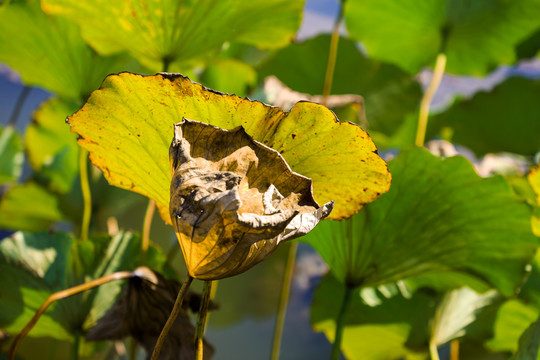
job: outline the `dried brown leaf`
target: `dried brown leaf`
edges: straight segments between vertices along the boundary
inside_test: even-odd
[[[146,351],[150,355],[165,323],[169,316],[181,285],[177,280],[167,279],[146,267],[140,267],[133,272],[135,276],[131,278],[120,297],[116,302],[87,334],[87,340],[91,341],[106,340],[118,340],[131,335]],[[190,320],[187,310],[197,311],[200,305],[201,296],[193,292],[188,292],[180,313],[166,339],[160,354],[160,360],[193,360],[195,354],[194,339],[195,329]],[[204,359],[210,359],[214,352],[213,346],[204,341]],[[216,309],[216,304],[210,303],[210,309]]]
[[[247,270],[271,254],[280,243],[306,234],[314,228],[319,221],[329,215],[333,207],[333,201],[320,207],[313,197],[311,179],[293,172],[278,152],[254,140],[240,127],[229,131],[195,121],[185,119],[175,126],[175,135],[170,148],[170,158],[172,174],[170,209],[171,219],[182,249],[190,275],[197,279],[212,280],[232,276]]]

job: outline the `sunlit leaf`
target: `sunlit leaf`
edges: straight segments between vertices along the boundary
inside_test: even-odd
[[[63,193],[69,191],[78,172],[78,148],[74,134],[70,133],[69,125],[65,123],[65,117],[77,110],[78,106],[58,99],[54,99],[44,103],[34,115],[34,120],[27,130],[25,136],[25,145],[30,163],[35,171],[40,172],[39,176],[43,178],[53,190]]]
[[[432,342],[436,345],[442,345],[456,338],[461,337],[466,334],[466,327],[476,320],[476,313],[486,306],[490,304],[497,294],[495,290],[490,291],[483,294],[479,294],[472,290],[466,287],[451,291],[445,294],[438,307],[434,317],[433,322],[430,342]]]
[[[126,70],[134,70],[134,64],[127,56],[121,55],[105,58],[98,55],[83,41],[77,25],[69,20],[46,15],[42,12],[38,0],[28,0],[24,1],[14,1],[0,8],[0,62],[4,62],[19,73],[26,84],[41,86],[64,97],[77,100],[82,100],[94,89],[98,87],[104,77],[110,73]]]
[[[519,340],[521,336],[533,322],[537,321],[538,313],[538,309],[533,306],[525,304],[517,299],[513,299],[507,301],[500,307],[498,311],[494,329],[494,337],[485,344],[492,351],[501,351],[516,352],[519,345]]]
[[[490,152],[508,152],[531,155],[540,151],[540,108],[537,101],[540,96],[540,80],[534,80],[516,77],[510,77],[489,92],[480,92],[470,99],[458,102],[445,112],[433,117],[431,134],[442,127],[453,129],[452,142],[467,146],[478,155]]]
[[[359,290],[354,290],[346,311],[343,337],[341,349],[347,359],[362,359],[379,360],[393,359],[422,360],[426,359],[428,335],[428,321],[435,311],[433,298],[421,292],[416,292],[410,300],[401,295],[397,295],[387,298],[379,294],[382,299],[378,305],[372,307],[365,304],[362,300]],[[344,295],[345,287],[329,273],[323,279],[316,291],[311,310],[311,321],[316,331],[323,331],[330,341],[334,340],[336,321]]]
[[[414,112],[418,105],[421,95],[420,85],[409,75],[395,66],[370,59],[363,55],[352,40],[341,38],[339,42],[339,47],[332,87],[332,94],[358,94],[363,96],[368,129],[391,135],[399,128],[406,113]],[[328,60],[326,56],[320,56],[328,53],[330,44],[330,35],[321,35],[300,43],[295,43],[279,51],[260,66],[259,71],[260,78],[271,75],[275,76],[287,86],[295,91],[315,95],[323,93],[324,77]]]
[[[0,243],[0,269],[7,276],[3,284],[0,300],[0,327],[14,334],[20,331],[47,297],[53,293],[112,272],[123,270],[133,270],[136,266],[140,249],[140,238],[130,233],[120,233],[113,237],[104,236],[92,238],[84,242],[76,242],[71,235],[59,232],[53,233],[32,233],[18,232],[9,238],[3,239]],[[45,313],[31,332],[29,336],[49,336],[59,339],[72,339],[72,334],[83,329],[87,329],[97,321],[113,303],[120,292],[122,283],[115,282],[102,286],[83,295],[76,295],[53,304]],[[156,262],[156,249],[151,248],[148,258],[153,265],[159,267],[163,261]]]
[[[168,160],[168,149],[173,136],[173,124],[178,123],[183,117],[230,130],[240,126],[254,139],[278,151],[285,159],[293,171],[312,179],[315,199],[320,205],[335,199],[335,207],[330,217],[341,218],[350,216],[360,209],[362,205],[375,199],[389,188],[390,177],[384,162],[376,153],[376,148],[365,132],[354,124],[338,122],[332,112],[320,105],[306,102],[299,103],[287,114],[277,108],[234,96],[228,96],[205,88],[179,75],[161,74],[153,76],[145,76],[124,73],[107,77],[100,90],[95,91],[81,110],[69,118],[72,130],[81,136],[80,145],[87,149],[94,164],[101,168],[111,184],[137,192],[156,200],[163,219],[170,223],[169,213],[170,167]]]
[[[4,183],[18,180],[21,174],[24,160],[24,156],[21,139],[17,132],[13,126],[9,126],[5,127],[0,127],[0,185],[4,184]]]
[[[447,71],[452,73],[478,75],[482,75],[500,63],[510,64],[516,60],[515,46],[527,37],[540,26],[540,19],[537,15],[540,11],[540,1],[536,0],[495,1],[489,0],[464,1],[460,0],[438,0],[434,1],[396,0],[382,2],[375,0],[352,0],[345,3],[346,26],[351,35],[365,45],[370,56],[397,64],[412,73],[416,73],[426,66],[432,66],[439,51],[448,55]]]
[[[15,334],[20,331],[51,292],[66,287],[65,273],[68,266],[71,262],[71,245],[73,240],[70,235],[63,233],[50,234],[44,233],[33,234],[17,233],[10,238],[3,239],[0,243],[0,268],[5,277],[2,286],[0,321],[0,327],[11,333]],[[69,332],[55,315],[59,304],[53,304],[48,312],[44,314],[32,332],[30,336],[50,336],[60,339],[71,339]]]
[[[513,194],[508,184],[502,177],[480,178],[467,160],[461,157],[454,157],[442,160],[419,147],[401,152],[389,165],[394,178],[390,191],[375,202],[367,206],[350,220],[342,222],[322,222],[307,238],[323,257],[339,280],[345,283],[366,286],[382,284],[417,275],[453,269],[470,273],[491,284],[507,295],[513,294],[525,275],[525,266],[533,257],[538,241],[531,231],[530,220],[530,208]]]
[[[0,228],[6,229],[36,231],[47,230],[54,222],[62,219],[63,215],[59,208],[58,199],[43,187],[33,182],[29,182],[21,185],[16,185],[6,191],[0,199]]]
[[[229,94],[235,94],[241,97],[246,96],[250,88],[256,87],[257,75],[254,69],[250,66],[237,60],[231,59],[221,59],[207,66],[201,76],[201,84],[210,88],[216,89]]]
[[[154,71],[163,71],[166,63],[179,63],[219,51],[225,42],[234,41],[242,42],[268,48],[283,46],[291,41],[300,23],[304,0],[257,0],[246,2],[239,2],[235,0],[224,0],[217,2],[209,0],[184,1],[180,2],[173,0],[139,2],[124,0],[113,1],[43,0],[43,5],[46,12],[64,15],[77,21],[86,40],[100,53],[109,54],[127,50],[142,63]]]

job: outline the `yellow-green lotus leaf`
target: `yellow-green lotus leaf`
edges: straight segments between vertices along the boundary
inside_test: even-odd
[[[335,199],[335,206],[330,218],[339,219],[350,217],[365,204],[374,200],[389,189],[391,177],[386,164],[378,155],[375,145],[365,131],[355,124],[338,121],[333,113],[324,106],[308,102],[299,102],[289,112],[254,101],[220,93],[203,87],[180,75],[163,73],[151,76],[145,76],[128,73],[120,73],[106,78],[100,89],[93,93],[81,110],[68,118],[72,131],[80,135],[79,144],[89,151],[92,162],[101,169],[111,184],[140,193],[156,201],[163,219],[169,223],[169,189],[171,178],[168,151],[172,138],[174,125],[185,118],[206,123],[224,129],[231,130],[240,126],[255,140],[279,152],[294,172],[312,179],[314,198],[320,205]]]

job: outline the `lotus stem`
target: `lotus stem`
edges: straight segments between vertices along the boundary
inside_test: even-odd
[[[14,360],[15,358],[16,352],[22,340],[32,329],[37,323],[39,319],[45,312],[51,304],[58,300],[66,298],[108,283],[114,281],[128,278],[132,276],[132,272],[126,271],[122,271],[118,272],[115,272],[73,287],[51,294],[43,303],[36,312],[32,318],[15,338],[10,347],[8,355],[8,360]]]
[[[8,126],[13,126],[14,128],[16,124],[23,107],[25,103],[32,88],[27,86],[24,86],[20,94],[17,99],[15,106],[11,115],[8,122]]]
[[[91,218],[92,207],[92,203],[91,194],[88,176],[88,152],[84,149],[80,147],[79,158],[79,169],[80,173],[81,189],[84,203],[80,237],[82,241],[88,240],[89,227]]]
[[[354,288],[348,285],[345,285],[345,291],[342,302],[340,310],[336,322],[336,327],[333,346],[332,345],[331,360],[339,360],[341,353],[341,345],[343,336],[345,317],[347,310]]]
[[[79,358],[80,337],[80,331],[78,330],[76,330],[74,336],[74,340],[72,352],[72,359],[74,360],[78,360]]]
[[[214,281],[205,281],[205,285],[203,291],[196,330],[195,335],[195,360],[203,360],[204,336],[205,331],[208,317],[208,309],[210,301],[213,296],[213,292],[212,290]]]
[[[450,360],[459,360],[459,347],[460,345],[459,340],[455,339],[450,342]]]
[[[340,11],[338,16],[335,22],[333,30],[331,37],[330,46],[323,89],[322,96],[322,104],[326,106],[328,100],[328,96],[330,95],[332,86],[337,56],[339,40],[339,28],[344,14],[343,9],[343,4],[341,4]]]
[[[430,341],[429,343],[429,347],[430,359],[433,360],[440,360],[438,352],[438,348],[436,342],[434,341]]]
[[[439,86],[443,76],[446,65],[447,58],[444,53],[440,53],[436,58],[435,67],[428,87],[421,100],[420,107],[417,131],[416,135],[415,144],[417,146],[423,146],[425,140],[429,111],[431,102]]]
[[[151,356],[151,360],[158,360],[160,353],[169,331],[173,325],[181,310],[183,301],[191,283],[193,278],[188,274],[181,288],[178,293],[177,297],[170,315],[165,324],[159,336]]]
[[[298,244],[297,242],[291,242],[289,248],[287,261],[284,274],[278,307],[276,323],[274,329],[272,351],[271,356],[271,360],[278,360],[279,358],[285,318],[289,299],[292,277],[295,263]]]
[[[148,203],[144,218],[143,225],[142,233],[141,250],[141,265],[146,265],[146,260],[150,239],[150,233],[152,222],[153,217],[156,205],[156,201],[151,199]]]

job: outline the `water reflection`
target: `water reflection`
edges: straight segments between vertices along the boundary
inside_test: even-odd
[[[273,333],[282,275],[286,259],[286,249],[278,249],[275,253],[263,262],[244,274],[230,279],[220,280],[217,298],[221,308],[211,315],[209,326],[206,337],[214,346],[216,350],[214,360],[244,359],[269,359],[271,350]],[[291,297],[289,303],[283,336],[280,360],[326,359],[330,357],[331,345],[322,333],[313,332],[310,323],[310,307],[314,291],[327,267],[316,252],[308,245],[300,243],[299,247]]]

